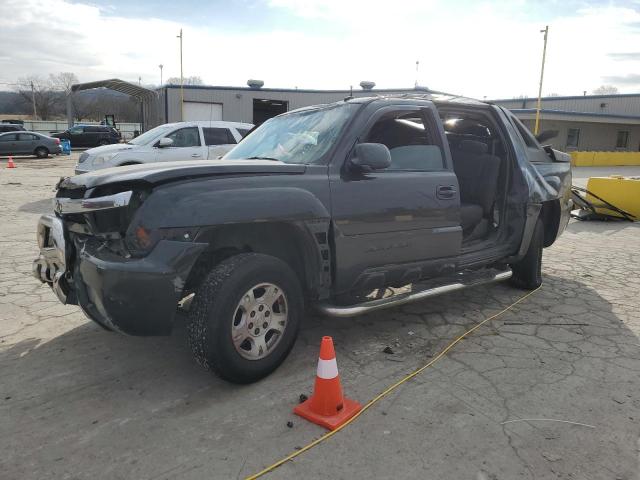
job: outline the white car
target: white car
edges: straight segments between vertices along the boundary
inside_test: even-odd
[[[99,169],[127,165],[181,160],[208,159],[217,159],[235,146],[247,133],[253,126],[252,124],[220,121],[192,121],[160,125],[125,143],[107,145],[89,149],[82,153],[75,168],[75,173],[80,174]]]

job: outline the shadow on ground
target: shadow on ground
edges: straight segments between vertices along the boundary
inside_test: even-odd
[[[430,359],[450,341],[472,325],[512,303],[524,293],[502,284],[474,288],[425,301],[348,320],[307,315],[297,345],[283,366],[267,379],[249,386],[227,384],[195,365],[187,345],[185,328],[181,319],[172,336],[161,338],[135,338],[107,332],[88,322],[46,342],[34,338],[22,340],[0,352],[2,448],[4,452],[3,469],[8,478],[77,477],[125,478],[180,477],[198,478],[205,472],[212,478],[227,478],[250,473],[320,433],[316,427],[301,424],[294,430],[285,427],[299,393],[310,392],[321,335],[334,336],[343,382],[354,396],[365,401]],[[528,393],[526,389],[508,386],[527,384],[496,349],[508,344],[518,358],[518,347],[531,353],[531,389],[555,374],[555,382],[566,382],[566,392],[551,388],[543,406],[554,414],[584,418],[587,423],[616,405],[598,402],[612,391],[637,391],[638,339],[613,312],[611,304],[588,285],[561,277],[546,275],[544,288],[455,348],[455,354],[481,350],[485,358],[472,363],[468,369],[482,371],[488,365],[504,365],[500,403]],[[614,461],[625,472],[636,459],[611,452],[612,445],[591,437],[581,439],[580,450],[588,468],[591,462],[607,465]],[[613,415],[604,430],[616,429],[617,441],[635,442],[637,422]],[[397,475],[421,475],[422,467],[408,465],[410,450],[378,465],[382,473],[394,465]],[[518,473],[523,464],[507,455],[501,461],[506,472]],[[426,462],[446,466],[449,460],[436,448]],[[334,467],[311,462],[307,473],[312,477]],[[480,445],[486,442],[481,431],[466,432]],[[432,412],[424,415],[448,415],[436,401]],[[355,443],[353,455],[369,447]],[[392,355],[381,353],[387,345],[396,352]],[[466,458],[471,461],[479,452],[469,451]],[[414,446],[423,454],[422,441]],[[465,387],[475,389],[472,381]],[[438,373],[447,376],[446,368]]]

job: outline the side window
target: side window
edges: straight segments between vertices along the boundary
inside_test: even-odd
[[[386,145],[391,154],[391,164],[389,168],[383,171],[438,171],[445,168],[443,151],[437,139],[439,135],[430,123],[426,122],[421,112],[410,112],[402,111],[384,115],[371,128],[364,142],[379,143]]]
[[[531,148],[540,149],[538,142],[528,129],[522,123],[516,116],[511,117],[514,126],[516,127],[524,141],[527,147]]]
[[[26,133],[20,133],[22,134],[18,134],[18,140],[21,141],[31,141],[36,140],[39,138],[35,135]]]
[[[70,134],[82,134],[83,132],[83,127],[77,126],[76,127],[72,127],[69,131]]]
[[[248,133],[249,133],[250,129],[240,128],[236,128],[236,129],[243,139]]]
[[[569,148],[576,149],[579,147],[580,128],[569,128],[567,132],[566,148],[569,149]]]
[[[197,127],[187,127],[175,131],[168,135],[167,134],[167,138],[171,138],[173,141],[172,147],[193,147],[201,145],[199,133]]]
[[[8,135],[4,135],[0,136],[0,142],[4,142],[15,141],[17,137],[17,135],[15,134],[6,134]]]
[[[237,143],[235,139],[228,128],[203,128],[204,139],[207,146],[216,145],[233,144]]]

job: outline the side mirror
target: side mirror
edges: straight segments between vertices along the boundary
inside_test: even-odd
[[[385,145],[378,143],[362,143],[357,145],[356,144],[354,155],[350,160],[350,164],[360,171],[367,172],[388,168],[391,164],[391,155],[389,150]]]
[[[544,144],[547,141],[558,136],[559,132],[558,130],[545,130],[537,135],[536,138],[540,144]]]
[[[173,144],[173,140],[172,139],[167,137],[164,137],[160,139],[157,145],[159,148],[163,148],[171,146]]]

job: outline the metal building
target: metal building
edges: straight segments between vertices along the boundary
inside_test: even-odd
[[[540,131],[551,130],[557,131],[557,136],[548,142],[560,150],[569,151],[640,151],[640,94],[619,94],[615,95],[565,96],[546,97],[541,100],[541,116]],[[494,103],[509,109],[533,131],[534,126],[537,98],[510,99],[494,100]]]
[[[421,87],[410,89],[374,89],[375,83],[362,81],[359,89],[345,90],[323,90],[263,88],[263,82],[256,80],[248,80],[248,87],[208,86],[183,86],[184,103],[181,102],[181,89],[179,85],[167,85],[157,90],[157,100],[145,103],[146,128],[165,123],[196,120],[223,120],[259,124],[275,115],[302,107],[339,101],[348,96],[360,97],[364,96],[430,92],[426,89]]]

